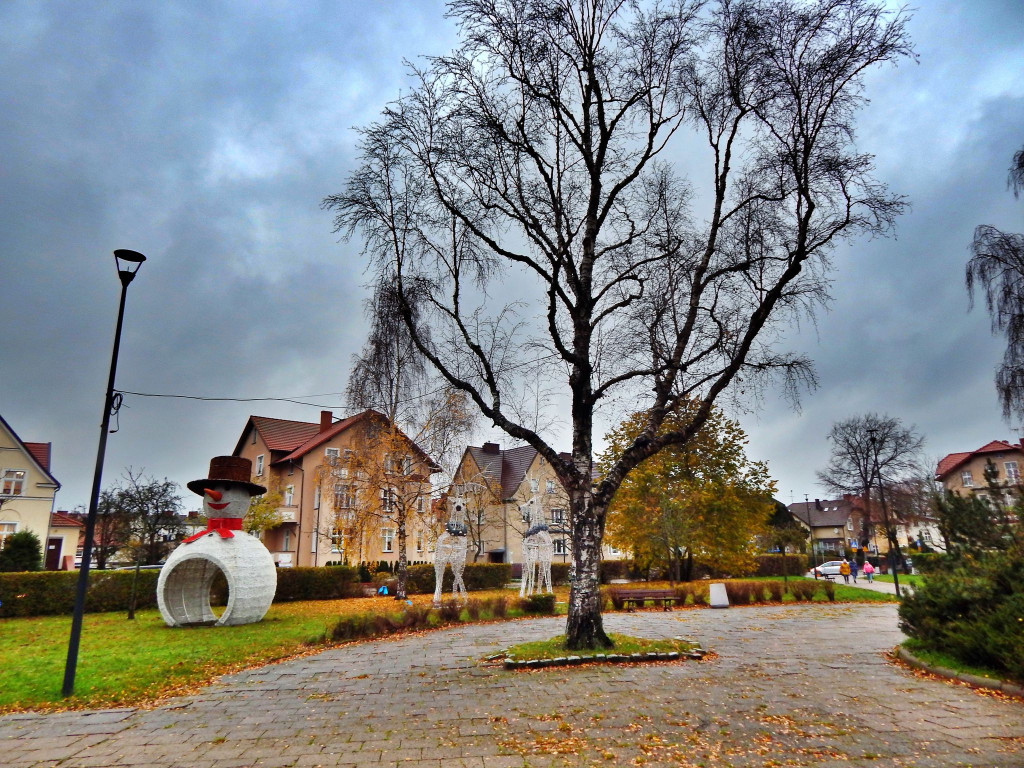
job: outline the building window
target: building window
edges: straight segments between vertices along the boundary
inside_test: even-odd
[[[17,523],[11,522],[0,522],[0,549],[2,549],[8,536],[9,536],[17,532]]]
[[[973,487],[973,482],[972,473],[969,471],[964,471],[961,473],[962,485],[965,487]]]
[[[564,538],[561,538],[553,540],[553,554],[558,555],[567,555],[566,541]]]
[[[293,506],[294,498],[294,485],[289,485],[285,487],[283,497],[285,506]]]
[[[353,450],[349,449],[344,449],[343,457],[345,462],[349,462],[353,460],[355,454]]]
[[[417,510],[419,513],[423,513],[425,508],[425,501],[424,496],[420,495],[417,499]]]
[[[849,531],[853,531],[854,529],[853,521],[852,517],[847,519],[847,530]]]
[[[331,530],[330,536],[331,538],[331,551],[334,553],[339,553],[344,552],[344,534],[342,530],[336,527]]]
[[[552,524],[559,525],[564,524],[565,520],[565,514],[564,509],[556,508],[551,510],[551,518]]]
[[[321,498],[321,490],[319,486],[314,487],[314,499],[313,507],[316,511],[320,508]]]
[[[396,500],[396,495],[394,489],[389,488],[385,488],[380,490],[380,506],[382,514],[390,514],[394,511]]]
[[[291,530],[286,527],[283,532],[282,541],[282,551],[290,551],[291,535]]]
[[[262,454],[256,457],[256,476],[262,476],[264,469],[264,455]]]
[[[20,496],[24,494],[24,485],[27,472],[25,470],[13,469],[5,469],[2,478],[2,487],[0,487],[0,495],[7,496]]]
[[[252,430],[251,439],[251,444],[255,445],[257,441],[257,432],[255,428]]]
[[[338,464],[339,454],[339,448],[325,448],[325,457],[328,464],[332,466]]]
[[[530,486],[531,492],[536,493],[539,489],[539,481],[535,479],[530,479]]]
[[[381,530],[382,540],[382,552],[387,553],[393,552],[394,530],[390,528],[384,528]]]
[[[351,509],[355,507],[356,503],[356,492],[354,486],[346,483],[336,483],[334,487],[334,505],[335,509]]]
[[[416,536],[416,552],[423,552],[423,531],[417,531]]]
[[[1020,478],[1018,464],[1016,461],[1008,461],[1004,463],[1004,467],[1008,483],[1017,484],[1020,482]]]

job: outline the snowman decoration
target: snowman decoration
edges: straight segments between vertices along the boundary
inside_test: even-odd
[[[172,627],[202,624],[235,625],[261,621],[276,594],[277,576],[272,556],[260,540],[242,530],[242,521],[249,507],[251,497],[265,493],[265,488],[250,481],[252,461],[243,457],[222,456],[211,459],[209,477],[187,483],[188,489],[203,497],[204,511],[208,521],[206,530],[185,539],[171,555],[161,570],[157,587],[158,606],[165,623]],[[209,602],[212,583],[218,572],[223,573],[228,584],[228,603],[218,619]]]

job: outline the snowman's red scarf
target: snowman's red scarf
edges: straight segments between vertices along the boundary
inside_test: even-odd
[[[233,530],[242,530],[242,518],[208,518],[206,529],[183,540],[183,543],[190,543],[204,536],[209,533],[217,532],[222,538],[234,538]]]

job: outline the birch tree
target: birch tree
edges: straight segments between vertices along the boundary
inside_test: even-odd
[[[792,386],[813,378],[807,361],[777,349],[778,331],[825,299],[830,252],[844,240],[887,233],[904,204],[873,179],[872,157],[854,146],[854,115],[864,102],[863,77],[870,69],[911,55],[903,13],[866,0],[747,0],[636,2],[597,0],[452,0],[447,6],[463,40],[455,51],[409,67],[412,86],[384,109],[379,120],[360,129],[360,159],[341,192],[324,199],[339,232],[360,237],[374,270],[396,286],[401,316],[417,349],[449,385],[469,397],[486,420],[549,460],[569,498],[573,570],[567,624],[569,648],[610,646],[601,618],[598,567],[608,504],[630,470],[668,445],[685,445],[700,430],[720,397],[748,397],[775,377]],[[564,459],[554,447],[563,435],[536,429],[516,414],[527,362],[541,366],[562,392],[572,455]],[[623,399],[645,412],[646,424],[593,485],[594,425]],[[694,161],[706,174],[693,185],[675,169],[671,156],[702,141]],[[664,419],[684,400],[698,404],[685,424],[663,431]]]

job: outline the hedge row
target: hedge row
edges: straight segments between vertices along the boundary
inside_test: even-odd
[[[78,572],[47,572],[0,573],[0,618],[70,614],[73,609],[75,591],[78,578]],[[338,599],[361,594],[354,568],[341,566],[326,568],[285,568],[277,570],[278,582],[275,603],[303,600]],[[90,570],[86,600],[86,612],[106,612],[128,610],[133,570]],[[139,571],[136,592],[136,608],[156,607],[156,586],[160,571],[151,569]],[[215,584],[211,599],[214,604],[224,603],[223,586]]]
[[[467,563],[463,575],[463,581],[468,591],[499,589],[505,588],[511,579],[511,564],[477,563]],[[434,565],[415,565],[407,568],[406,588],[407,594],[428,594],[434,592],[436,583]],[[446,568],[443,578],[442,591],[451,591],[453,576],[450,568]]]
[[[805,554],[788,554],[784,556],[780,554],[767,554],[757,556],[757,567],[751,575],[760,577],[779,576],[784,576],[783,560],[785,556],[785,574],[790,576],[797,575],[803,575],[811,568],[809,556]]]

